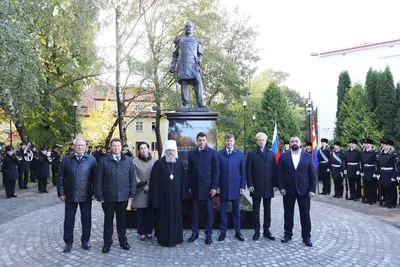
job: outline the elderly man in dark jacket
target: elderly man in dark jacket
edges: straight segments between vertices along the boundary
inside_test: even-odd
[[[113,138],[110,143],[111,155],[102,157],[100,161],[96,181],[96,199],[101,202],[104,213],[104,230],[103,234],[104,244],[102,250],[103,253],[108,253],[112,244],[113,226],[113,222],[114,214],[116,214],[117,230],[120,246],[125,250],[129,250],[130,246],[127,241],[126,234],[126,230],[125,213],[129,198],[133,198],[136,193],[136,174],[132,159],[121,153],[122,149],[122,141],[117,138]]]
[[[255,135],[257,147],[249,152],[247,157],[246,168],[247,183],[253,202],[253,212],[254,228],[255,232],[253,236],[253,240],[258,240],[260,236],[260,218],[259,218],[261,198],[263,199],[264,213],[263,236],[271,240],[276,240],[269,230],[271,222],[271,198],[274,197],[274,186],[276,186],[276,161],[274,153],[266,147],[267,135],[261,132]]]
[[[63,158],[60,166],[58,184],[58,197],[65,202],[64,236],[64,238],[66,245],[63,252],[66,253],[70,252],[72,248],[74,227],[76,210],[79,204],[81,214],[82,232],[81,241],[83,249],[88,250],[90,249],[89,241],[91,230],[91,213],[92,201],[94,193],[94,183],[97,165],[94,157],[85,153],[86,147],[86,142],[83,138],[78,138],[73,141],[73,146],[74,152],[68,155]]]
[[[205,204],[207,217],[205,234],[206,234],[205,244],[209,245],[213,242],[211,237],[214,219],[213,212],[213,200],[219,185],[219,168],[217,152],[213,149],[207,146],[207,135],[203,132],[199,132],[196,138],[198,146],[189,152],[188,165],[188,172],[189,190],[192,197],[193,210],[192,227],[192,234],[188,240],[189,243],[194,242],[198,237],[199,231],[200,203],[204,201]]]

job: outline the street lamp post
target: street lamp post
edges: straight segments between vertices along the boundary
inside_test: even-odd
[[[309,96],[308,101],[306,107],[306,114],[308,115],[309,125],[309,140],[311,143],[312,137],[312,107],[311,92],[309,92]]]
[[[73,103],[73,108],[74,106],[73,110],[74,116],[74,139],[76,139],[76,128],[77,112],[77,108],[78,104],[76,100]]]
[[[247,143],[246,142],[246,113],[247,99],[242,99],[242,103],[244,112],[244,129],[243,127],[244,135],[244,154],[246,154]]]

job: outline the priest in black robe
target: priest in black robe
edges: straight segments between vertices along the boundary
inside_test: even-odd
[[[177,157],[177,149],[176,142],[172,140],[168,140],[164,146],[164,156],[155,163],[152,169],[150,180],[150,186],[148,202],[148,207],[152,212],[155,217],[155,235],[157,236],[158,242],[161,246],[172,247],[183,242],[183,230],[182,209],[181,205],[182,197],[182,187],[184,176],[184,171],[182,162]]]

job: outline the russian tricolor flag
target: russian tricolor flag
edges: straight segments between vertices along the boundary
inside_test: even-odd
[[[278,162],[280,155],[280,147],[278,135],[277,129],[277,125],[275,122],[273,137],[272,141],[272,145],[271,149],[275,154],[276,162]]]
[[[312,156],[314,164],[315,169],[317,169],[318,165],[318,151],[316,135],[315,126],[314,120],[312,120],[312,141],[311,139],[312,145]]]

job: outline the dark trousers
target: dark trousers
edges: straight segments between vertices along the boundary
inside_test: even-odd
[[[53,185],[57,185],[58,169],[57,171],[55,170],[53,171],[52,172],[52,181]]]
[[[6,196],[9,197],[14,195],[15,194],[15,190],[16,180],[6,180],[5,182],[5,186]]]
[[[46,178],[38,177],[38,188],[39,192],[45,192],[47,189],[47,176]]]
[[[29,171],[21,172],[23,171],[18,171],[19,176],[18,179],[18,185],[20,189],[26,188],[28,183]]]
[[[364,180],[364,184],[366,193],[366,198],[369,204],[370,203],[376,203],[377,195],[377,181],[378,180],[374,179],[369,181]]]
[[[322,191],[322,193],[330,194],[331,190],[331,179],[330,172],[324,172],[320,174],[319,175],[319,181],[322,181],[323,186]]]
[[[205,232],[206,236],[211,235],[212,235],[212,232],[214,220],[213,201],[213,199],[209,200],[204,200],[206,211],[206,228]],[[199,232],[200,209],[200,205],[201,201],[197,200],[192,200],[193,207],[192,228],[192,232],[197,235]]]
[[[30,181],[32,182],[36,182],[37,176],[37,174],[36,167],[31,167],[30,172]]]
[[[385,202],[386,203],[390,205],[396,205],[397,203],[397,187],[395,186],[391,186],[389,187],[384,187],[384,191],[385,195],[384,194]]]
[[[240,199],[235,199],[237,200],[229,200],[232,204],[232,216],[235,233],[241,233],[240,220],[240,211],[239,209]],[[227,231],[227,218],[228,200],[221,200],[220,205],[220,232],[225,234]]]
[[[255,233],[260,233],[260,210],[261,198],[254,197],[252,198],[253,204],[253,221],[254,229]],[[271,222],[271,198],[263,198],[264,213],[264,217],[263,230],[266,234],[269,230]]]
[[[338,197],[343,197],[343,178],[336,178],[338,179],[334,179],[334,188],[335,192],[334,195]]]
[[[122,201],[120,202],[106,202],[102,203],[102,208],[104,212],[104,227],[103,236],[104,244],[108,244],[108,245],[112,244],[113,229],[113,225],[114,213],[116,216],[116,220],[118,237],[120,245],[126,243],[126,218],[125,214],[128,201]]]
[[[147,212],[147,208],[137,208],[137,224],[138,234],[141,235],[148,235],[152,234],[152,222],[151,218]]]
[[[311,226],[310,213],[309,215],[310,209],[310,198],[308,195],[304,196],[299,196],[296,191],[296,195],[287,195],[283,196],[284,212],[284,226],[285,236],[293,236],[293,224],[295,203],[297,199],[299,209],[301,226],[302,228],[302,237],[303,239],[311,237]]]
[[[349,187],[350,191],[350,197],[356,199],[361,197],[361,182],[360,177],[350,177],[352,178],[348,178]]]
[[[92,201],[85,202],[66,202],[65,205],[64,233],[64,242],[67,244],[73,244],[73,236],[75,221],[75,217],[78,205],[79,205],[81,216],[82,231],[81,242],[86,244],[89,240],[91,232],[91,213]]]

